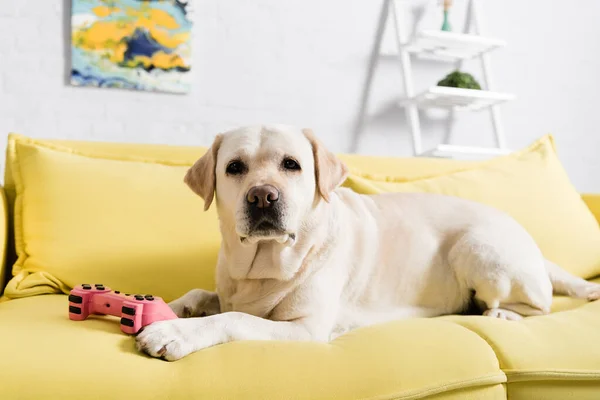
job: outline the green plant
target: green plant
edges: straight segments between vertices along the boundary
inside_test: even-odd
[[[437,83],[438,86],[454,87],[459,88],[481,90],[481,86],[480,85],[471,74],[463,72],[457,70],[449,74]]]

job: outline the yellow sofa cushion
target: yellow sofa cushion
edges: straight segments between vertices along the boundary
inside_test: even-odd
[[[386,192],[428,192],[456,196],[487,204],[510,214],[528,230],[540,247],[545,257],[577,275],[586,278],[600,275],[600,228],[594,216],[571,183],[557,156],[552,136],[545,136],[527,148],[507,156],[497,158],[452,172],[429,178],[405,182],[403,178],[395,179],[393,175],[379,176],[357,172],[351,174],[344,185],[360,193],[372,194]]]
[[[582,197],[587,206],[594,215],[597,221],[600,223],[600,194],[583,194]]]
[[[476,334],[457,324],[431,319],[420,319],[384,324],[354,331],[327,344],[304,342],[236,342],[205,349],[173,363],[147,357],[134,350],[134,337],[121,334],[117,318],[96,316],[81,322],[70,321],[67,316],[68,303],[66,295],[45,295],[14,300],[0,304],[0,324],[11,328],[0,330],[0,399],[82,399],[82,393],[92,393],[94,398],[125,399],[368,399],[433,399],[505,399],[505,375],[498,369],[498,360],[489,345]]]
[[[8,228],[8,208],[5,190],[0,187],[0,295],[2,292],[2,290],[5,283],[6,275],[6,265],[8,242],[9,233]]]
[[[440,158],[414,157],[393,157],[371,156],[352,154],[339,154],[338,157],[349,166],[350,173],[377,180],[391,180],[395,182],[410,181],[432,177],[478,166],[486,162],[479,160],[467,160]]]
[[[201,200],[182,183],[189,163],[179,165],[161,160],[109,157],[74,150],[70,148],[13,136],[9,144],[11,169],[15,187],[14,231],[18,259],[13,268],[13,278],[5,288],[5,295],[12,298],[45,293],[66,292],[76,284],[84,282],[102,282],[114,288],[130,292],[153,293],[171,301],[193,287],[213,288],[216,257],[220,241],[216,211],[202,212]]]

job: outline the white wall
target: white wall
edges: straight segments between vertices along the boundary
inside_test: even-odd
[[[69,87],[65,82],[68,69],[69,0],[3,0],[0,9],[0,132],[16,131],[30,136],[182,144],[207,144],[216,132],[242,123],[279,122],[313,127],[334,151],[346,151],[348,146],[381,1],[355,0],[195,0],[194,85],[190,95],[176,95]],[[578,0],[576,6],[568,0],[485,0],[483,6],[487,34],[508,40],[509,46],[492,56],[496,88],[517,93],[518,100],[502,107],[509,145],[515,148],[521,147],[543,134],[552,132],[557,140],[561,157],[578,190],[600,192],[600,112],[597,108],[596,94],[600,88],[600,23],[600,3],[596,0]],[[409,155],[409,141],[403,112],[389,108],[401,81],[397,66],[388,60],[382,64],[377,77],[370,119],[360,152],[372,154]],[[487,115],[464,114],[458,122],[456,142],[491,144]],[[420,88],[433,83],[447,73],[447,66],[421,62],[416,65]],[[441,133],[442,120],[426,114],[426,144],[433,144]],[[475,65],[468,70],[478,73]]]

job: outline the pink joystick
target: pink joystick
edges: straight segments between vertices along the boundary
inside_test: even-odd
[[[168,305],[161,298],[150,295],[124,294],[118,291],[113,291],[101,284],[84,284],[74,287],[71,291],[69,297],[69,319],[79,321],[86,319],[90,314],[111,315],[120,317],[121,330],[128,334],[136,334],[142,328],[154,322],[178,318]]]

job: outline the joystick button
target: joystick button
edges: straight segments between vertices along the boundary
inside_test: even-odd
[[[105,290],[105,287],[102,285],[96,285],[96,289],[99,290]]]
[[[91,285],[87,284],[82,284],[82,288],[85,290],[89,290],[91,289]]]
[[[82,313],[81,308],[73,306],[69,306],[69,312],[72,313],[76,314],[80,314]]]
[[[82,303],[83,298],[80,296],[75,295],[71,294],[70,294],[68,298],[69,301],[73,303],[80,304]]]
[[[120,321],[121,324],[129,327],[133,327],[134,325],[134,321],[128,318],[124,318],[123,316]]]
[[[122,312],[123,314],[132,315],[132,316],[135,315],[135,309],[131,307],[123,306],[122,308]]]
[[[120,291],[114,291],[115,294],[120,294]]]
[[[150,295],[146,295],[145,298],[145,299],[149,301],[153,301],[154,299],[154,297],[153,296],[149,294]]]
[[[137,294],[134,296],[136,300],[144,300],[144,296]]]

